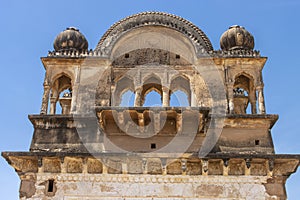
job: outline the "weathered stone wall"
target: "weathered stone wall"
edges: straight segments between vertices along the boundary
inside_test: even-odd
[[[132,175],[92,174],[52,174],[43,173],[37,174],[36,191],[34,195],[28,199],[32,200],[43,199],[63,200],[100,199],[150,199],[199,199],[203,200],[208,199],[213,199],[217,200],[226,199],[263,200],[268,199],[280,199],[269,197],[263,184],[267,183],[267,178],[255,176],[249,177],[227,176],[193,176],[171,175]],[[47,185],[48,180],[54,179],[53,192],[48,192]]]

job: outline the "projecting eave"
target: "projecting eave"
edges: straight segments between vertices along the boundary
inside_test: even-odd
[[[225,123],[225,127],[236,127],[255,128],[261,128],[265,127],[271,129],[277,121],[279,117],[278,115],[272,114],[263,115],[257,114],[249,114],[241,115],[233,114],[230,114],[226,115]]]
[[[49,67],[53,67],[57,68],[62,67],[69,67],[84,66],[93,67],[102,66],[106,66],[110,65],[111,62],[106,58],[100,57],[41,57],[41,60],[43,64],[45,69],[46,69]]]
[[[225,175],[229,172],[224,171],[224,169],[239,166],[245,170],[238,174],[233,174],[231,175],[245,176],[288,176],[295,172],[299,165],[300,155],[284,155],[280,154],[276,155],[256,154],[209,154],[203,158],[199,158],[198,154],[183,154],[180,156],[174,154],[174,158],[169,154],[129,153],[96,153],[92,154],[88,153],[74,153],[52,152],[2,152],[2,155],[15,170],[20,173],[36,173],[47,169],[47,173],[61,173],[61,171],[66,165],[64,164],[69,162],[79,167],[76,169],[76,173],[84,173],[84,166],[87,166],[87,173],[101,173],[103,168],[107,163],[107,159],[111,159],[125,164],[124,166],[129,164],[130,159],[138,160],[148,163],[146,162],[155,159],[162,165],[157,165],[161,171],[166,170],[166,174],[168,174],[168,170],[172,170],[172,168],[167,168],[166,165],[172,165],[173,162],[190,163],[190,162],[202,164],[202,171],[195,175]],[[116,171],[120,174],[130,174],[130,171],[121,168]],[[98,165],[99,171],[95,172],[93,171],[92,163]],[[74,168],[67,168],[67,173],[75,173]],[[215,167],[223,166],[216,174]],[[264,169],[265,173],[261,173],[261,169],[257,171],[257,166]],[[182,173],[186,170],[191,170],[184,165]],[[55,164],[55,167],[47,166]],[[150,170],[147,174],[151,174]],[[253,165],[253,171],[251,170]]]

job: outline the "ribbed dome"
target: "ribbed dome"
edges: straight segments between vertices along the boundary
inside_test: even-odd
[[[220,45],[222,50],[231,50],[238,49],[253,50],[254,46],[254,38],[244,27],[236,25],[233,26],[232,26],[225,32],[224,32],[220,39]]]
[[[56,38],[53,45],[55,50],[55,51],[66,50],[72,50],[83,51],[88,49],[88,42],[85,37],[82,33],[80,33],[78,29],[74,27],[69,27],[64,31],[59,34]]]

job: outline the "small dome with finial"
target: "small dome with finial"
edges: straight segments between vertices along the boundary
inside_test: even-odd
[[[254,46],[254,38],[244,27],[237,25],[233,25],[235,26],[231,26],[228,30],[224,32],[220,39],[220,45],[222,50],[231,50],[240,49],[249,50],[253,50]]]
[[[58,35],[55,40],[53,45],[55,50],[56,51],[69,50],[84,51],[88,49],[88,42],[85,37],[77,28],[73,27],[69,27],[64,31],[59,34]]]

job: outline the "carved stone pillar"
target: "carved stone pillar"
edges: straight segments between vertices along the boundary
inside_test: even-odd
[[[190,86],[191,94],[191,98],[190,96],[191,100],[191,105],[190,103],[191,107],[197,107],[198,105],[197,106],[197,101],[196,96],[194,90],[195,86],[193,85]]]
[[[251,92],[250,94],[249,92],[249,98],[251,106],[251,110],[252,114],[256,114],[257,112],[256,101],[256,97],[255,92]]]
[[[136,87],[135,94],[135,100],[134,105],[135,107],[139,107],[142,106],[141,103],[141,97],[142,87],[138,87],[137,89]]]
[[[168,88],[164,86],[162,88],[163,93],[163,97],[162,100],[163,98],[162,105],[164,107],[169,107],[170,105],[170,99],[169,92],[169,88]]]
[[[77,97],[79,88],[80,80],[80,76],[81,70],[80,72],[80,67],[77,67],[75,70],[75,77],[76,77],[73,83],[72,84],[72,94],[71,109],[70,113],[72,114],[76,112],[77,101]]]
[[[57,98],[55,97],[51,97],[50,100],[50,114],[53,115],[56,113],[56,106]]]
[[[228,93],[228,103],[229,113],[232,114],[234,113],[234,96],[233,87],[233,83],[231,83],[227,85]]]
[[[181,133],[182,131],[182,124],[183,122],[182,113],[177,113],[176,118],[176,125],[177,133]]]
[[[257,86],[258,98],[259,114],[264,114],[266,113],[265,104],[263,89],[263,86],[259,86],[258,88]]]
[[[72,86],[72,96],[71,105],[71,109],[70,113],[72,114],[76,112],[77,97],[78,91],[78,86],[76,83],[76,86],[75,84],[73,88]]]
[[[113,84],[111,86],[111,105],[115,106],[119,106],[121,102],[122,99],[120,98],[122,98],[120,92],[118,95],[116,92],[116,86],[117,85]],[[99,105],[104,106],[102,103]]]
[[[43,114],[47,114],[48,108],[48,102],[50,91],[50,86],[48,85],[44,85],[44,92],[42,100],[41,112],[39,113]]]

